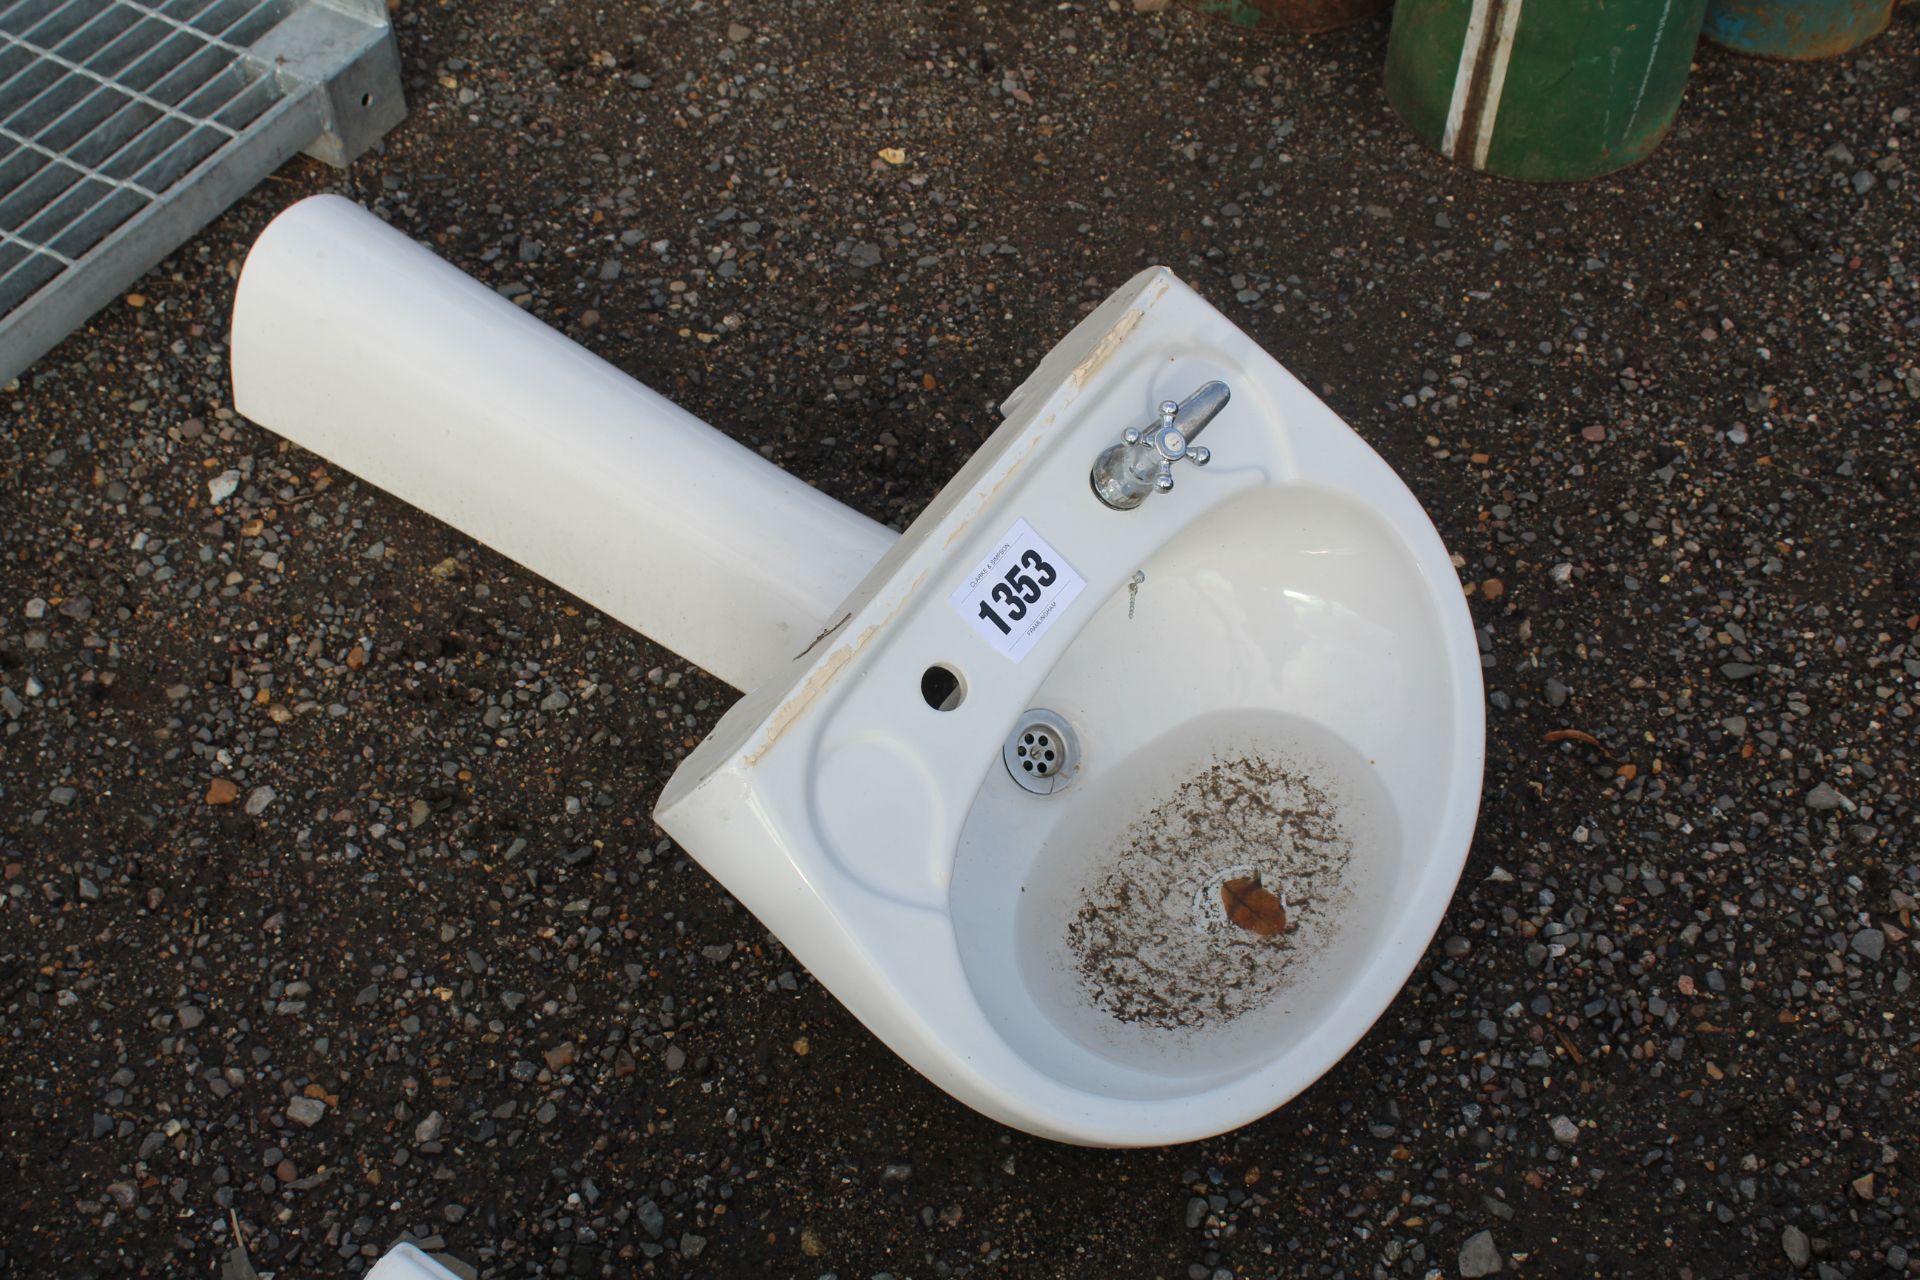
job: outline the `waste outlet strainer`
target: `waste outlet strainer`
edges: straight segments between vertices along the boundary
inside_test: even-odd
[[[1064,718],[1054,712],[1036,708],[1025,713],[1018,728],[1009,736],[1003,747],[1003,760],[1012,779],[1028,791],[1046,796],[1060,790],[1070,783],[1079,763],[1079,744],[1074,731]]]

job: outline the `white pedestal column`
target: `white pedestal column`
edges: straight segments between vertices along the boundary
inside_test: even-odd
[[[801,482],[546,326],[347,200],[323,195],[296,204],[268,226],[249,255],[236,296],[231,355],[236,407],[245,416],[459,529],[744,691],[752,688],[805,647],[898,535]]]

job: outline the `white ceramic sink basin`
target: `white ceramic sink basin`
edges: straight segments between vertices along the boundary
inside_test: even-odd
[[[1357,1042],[1404,982],[1436,927],[1461,869],[1477,808],[1483,741],[1479,660],[1457,580],[1432,525],[1387,466],[1316,398],[1169,272],[1145,272],[1078,327],[1007,404],[1008,421],[882,560],[803,655],[739,703],[668,784],[655,816],[896,1051],[958,1098],[1007,1123],[1062,1140],[1119,1146],[1182,1141],[1225,1130],[1280,1106]],[[1091,461],[1124,430],[1216,378],[1234,394],[1205,436],[1215,460],[1129,512],[1106,508],[1088,486]],[[1039,795],[1015,783],[1002,749],[1036,707],[1058,715],[1078,741],[1059,790]],[[1287,925],[1267,936],[1229,918],[1222,885],[1251,881],[1281,902]]]
[[[1289,1074],[1305,1084],[1343,1052],[1379,1011],[1355,994],[1396,991],[1433,926],[1432,906],[1450,893],[1456,866],[1432,861],[1426,843],[1449,819],[1448,773],[1432,766],[1452,753],[1456,711],[1428,656],[1445,650],[1443,620],[1385,522],[1327,490],[1279,485],[1232,497],[1149,557],[1132,619],[1125,591],[1106,599],[1042,680],[1032,699],[1075,726],[1084,755],[1080,778],[1045,797],[1015,786],[997,758],[986,771],[959,828],[949,899],[961,963],[989,1021],[1014,1050],[1052,1076],[1107,1095],[1155,1103],[1296,1063]],[[1287,913],[1286,931],[1264,937],[1228,919],[1222,885],[1256,876]]]
[[[1143,272],[1078,326],[1004,405],[1006,421],[902,537],[843,507],[599,360],[344,200],[318,196],[282,213],[251,251],[236,298],[232,351],[236,405],[251,418],[440,517],[746,691],[664,790],[654,816],[886,1043],[957,1098],[1006,1123],[1069,1142],[1128,1146],[1201,1138],[1263,1115],[1311,1083],[1357,1041],[1404,983],[1440,920],[1464,860],[1477,807],[1484,744],[1478,654],[1456,577],[1432,524],[1386,465],[1292,376],[1166,270]],[[1232,397],[1205,432],[1210,466],[1179,466],[1176,487],[1120,512],[1096,497],[1089,472],[1121,434],[1217,379]]]

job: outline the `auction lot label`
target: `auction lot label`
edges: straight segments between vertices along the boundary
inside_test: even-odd
[[[1066,610],[1085,585],[1082,578],[1024,519],[1019,519],[949,597],[954,608],[992,648],[1017,664]]]

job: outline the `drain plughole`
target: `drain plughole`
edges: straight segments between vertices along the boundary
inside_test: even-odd
[[[1042,795],[1053,794],[1068,785],[1079,767],[1079,744],[1074,731],[1062,716],[1046,709],[1034,708],[1024,713],[1003,746],[1003,761],[1011,778],[1027,791]]]

